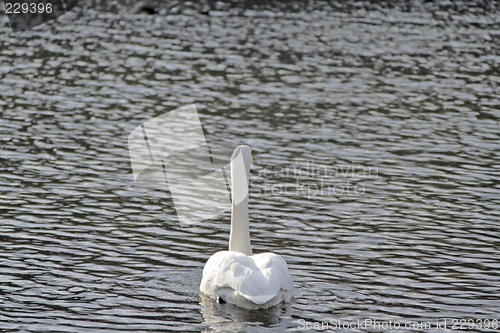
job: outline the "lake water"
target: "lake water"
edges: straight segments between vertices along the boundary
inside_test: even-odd
[[[467,331],[497,331],[500,319],[500,87],[500,11],[488,2],[406,2],[396,6],[363,2],[289,2],[283,4],[212,2],[210,16],[197,14],[197,5],[187,2],[160,3],[161,15],[131,15],[133,3],[88,1],[56,21],[18,34],[11,33],[6,15],[0,16],[0,330],[7,332],[232,331],[251,332],[320,331],[314,322],[342,323],[368,320],[400,324],[399,332],[436,331],[436,323],[447,321],[440,331],[454,331],[453,320],[467,319]],[[256,162],[251,174],[250,217],[253,252],[273,251],[285,258],[295,282],[294,303],[260,311],[249,311],[226,304],[220,305],[200,296],[199,286],[205,261],[214,253],[228,248],[230,213],[190,226],[180,226],[169,192],[143,189],[134,184],[127,143],[129,132],[155,116],[195,102],[215,161],[225,162],[238,144],[251,144]],[[348,331],[374,331],[373,327],[356,327]]]

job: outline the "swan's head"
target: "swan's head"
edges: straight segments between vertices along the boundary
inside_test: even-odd
[[[239,145],[235,149],[231,158],[231,163],[235,164],[234,163],[236,159],[238,159],[237,163],[239,166],[241,161],[242,161],[244,166],[247,173],[247,175],[250,171],[252,164],[253,160],[252,153],[252,149],[247,145]]]

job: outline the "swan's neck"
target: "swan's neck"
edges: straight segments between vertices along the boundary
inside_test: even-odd
[[[240,252],[248,256],[252,255],[252,250],[250,240],[249,226],[248,205],[249,196],[248,195],[248,181],[244,182],[246,188],[236,185],[239,184],[243,185],[240,177],[237,181],[236,177],[244,176],[232,167],[231,173],[232,183],[232,193],[233,200],[232,205],[231,226],[229,246],[229,251],[233,251]],[[246,194],[245,198],[241,201],[237,203],[235,202],[235,198],[241,197]],[[248,180],[248,173],[244,172],[246,175],[246,179]]]

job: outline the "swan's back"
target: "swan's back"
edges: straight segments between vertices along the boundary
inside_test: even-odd
[[[288,270],[285,260],[278,255],[271,253],[264,253],[251,256],[247,256],[241,253],[232,251],[221,251],[214,254],[207,262],[203,271],[203,276],[200,287],[202,292],[213,298],[220,298],[229,303],[248,308],[267,308],[283,302],[290,302],[293,294],[293,282]]]

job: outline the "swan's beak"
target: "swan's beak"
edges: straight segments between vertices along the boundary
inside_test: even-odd
[[[252,162],[255,163],[255,160],[252,155]]]

